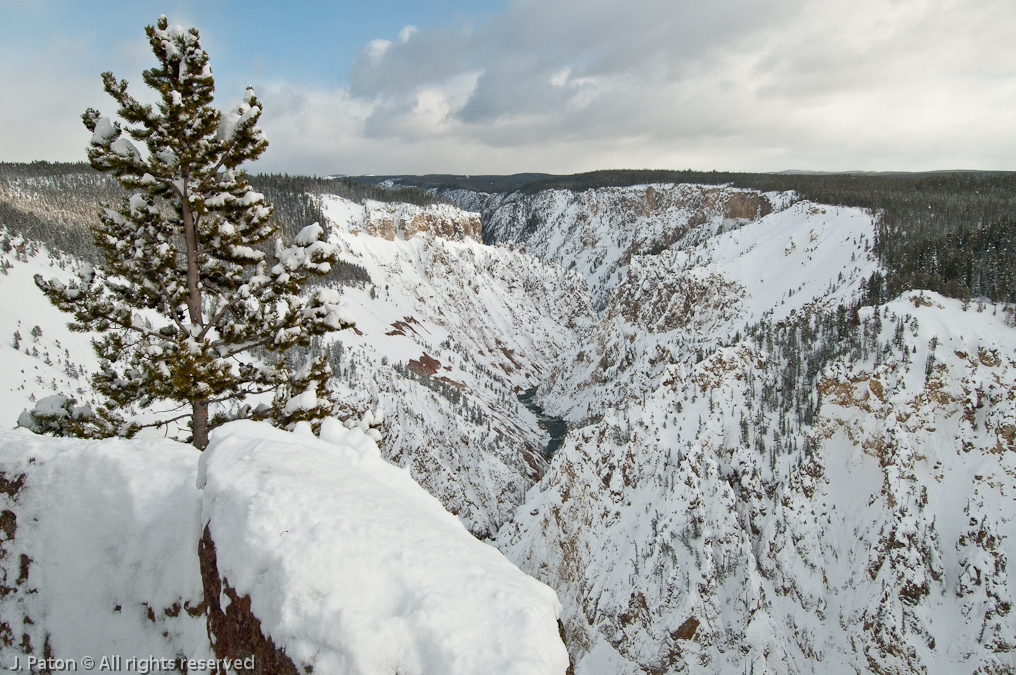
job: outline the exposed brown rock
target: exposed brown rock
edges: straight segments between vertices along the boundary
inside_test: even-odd
[[[20,555],[19,566],[19,575],[17,581],[19,585],[23,584],[29,579],[29,571],[32,560],[28,555],[23,553]]]
[[[672,633],[673,639],[682,639],[687,640],[693,638],[697,629],[700,624],[699,620],[692,616],[682,623],[682,625],[677,630]]]
[[[1010,449],[1016,449],[1016,426],[1010,425],[1003,425],[999,430],[999,434],[1006,442]]]
[[[218,570],[215,545],[206,524],[199,546],[199,558],[207,617],[208,635],[217,659],[242,660],[254,656],[254,668],[249,670],[244,668],[235,669],[236,673],[246,675],[301,675],[299,671],[283,649],[276,647],[272,639],[263,635],[260,622],[251,612],[249,596],[240,597],[225,579],[221,578]],[[223,610],[219,600],[223,593],[230,599],[229,605]],[[225,670],[219,669],[219,675],[225,675]]]
[[[566,639],[565,633],[564,626],[560,619],[558,621],[559,634],[561,639],[563,643],[567,644]],[[569,664],[567,669],[565,675],[574,675],[574,668],[569,658]]]
[[[994,349],[989,350],[981,347],[978,352],[978,357],[981,364],[988,367],[997,367],[1002,364],[998,352],[998,350]]]
[[[428,355],[424,351],[419,360],[410,360],[407,364],[407,368],[412,372],[422,376],[432,376],[437,373],[441,365],[440,361]]]
[[[439,207],[428,207],[407,213],[387,212],[378,210],[369,212],[364,228],[367,234],[391,241],[401,232],[404,237],[408,239],[425,232],[451,240],[462,241],[466,239],[482,241],[482,230],[480,214]]]
[[[442,376],[436,379],[444,382],[449,385],[456,388],[460,391],[465,391],[466,387],[464,384],[451,379],[446,376]],[[450,368],[445,367],[446,371]]]
[[[6,473],[0,471],[0,493],[5,494],[13,500],[24,484],[25,474],[21,474],[12,479],[8,477]]]
[[[4,510],[0,515],[0,530],[6,535],[6,539],[9,540],[13,539],[15,535],[17,526],[15,513],[9,510]]]
[[[763,217],[772,212],[772,205],[765,196],[754,192],[731,192],[724,208],[725,217],[733,219],[748,219],[752,220]]]
[[[499,344],[498,347],[503,355],[511,362],[511,366],[505,368],[507,372],[513,372],[514,370],[518,370],[522,368],[522,364],[514,358],[515,350],[506,348]]]
[[[444,238],[460,241],[469,238],[477,241],[481,241],[481,227],[479,214],[474,213],[462,212],[462,217],[458,218],[445,217],[428,211],[425,211],[416,215],[404,225],[405,237],[410,238],[421,232],[425,231]]]
[[[391,336],[400,335],[405,337],[407,330],[412,332],[418,334],[411,324],[420,325],[414,317],[408,316],[392,324],[392,330],[387,332],[386,335]]]
[[[646,190],[646,201],[645,208],[643,212],[646,217],[650,217],[654,212],[664,208],[665,202],[662,195],[652,186],[648,186]]]
[[[394,240],[397,229],[394,216],[389,215],[374,217],[368,217],[366,230],[369,235],[390,241]]]

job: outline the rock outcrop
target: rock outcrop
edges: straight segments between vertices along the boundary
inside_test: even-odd
[[[365,205],[365,218],[362,230],[367,234],[390,241],[398,237],[408,239],[424,233],[454,241],[482,241],[480,214],[461,210],[449,205],[441,204],[434,204],[423,207],[408,204],[376,202],[368,200]]]

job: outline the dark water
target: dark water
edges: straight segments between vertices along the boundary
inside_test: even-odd
[[[551,438],[544,451],[546,457],[550,459],[562,444],[567,432],[567,424],[563,419],[546,415],[541,407],[534,402],[536,391],[535,387],[517,395],[518,400],[537,416],[540,426],[550,434]]]

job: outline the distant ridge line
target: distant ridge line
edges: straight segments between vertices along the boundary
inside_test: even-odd
[[[922,181],[942,178],[956,182],[955,188],[962,191],[971,184],[999,180],[1009,183],[1016,172],[964,170],[941,170],[925,172],[877,172],[859,171],[827,172],[790,170],[774,173],[760,173],[677,170],[601,170],[569,175],[530,173],[506,175],[462,175],[446,174],[346,176],[344,180],[371,185],[386,184],[440,191],[458,189],[489,193],[534,193],[552,188],[575,191],[611,187],[625,187],[654,183],[686,183],[721,185],[765,191],[795,191],[807,198],[816,193],[826,196],[831,192],[855,192],[861,187],[879,189],[892,182],[911,188]]]

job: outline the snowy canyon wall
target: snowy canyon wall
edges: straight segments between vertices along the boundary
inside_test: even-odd
[[[443,229],[462,233],[452,240],[428,229],[417,231],[407,225],[427,211],[406,205],[359,204],[328,196],[322,206],[346,260],[365,269],[373,283],[345,287],[344,300],[359,318],[356,331],[336,336],[336,342],[321,347],[333,351],[340,399],[357,409],[380,405],[387,411],[382,449],[388,459],[404,467],[478,536],[490,537],[506,522],[548,464],[542,453],[548,438],[535,416],[517,401],[517,394],[539,384],[551,362],[563,351],[570,349],[594,319],[585,279],[561,266],[509,248],[484,246],[476,240],[479,216],[444,205],[430,208],[444,219]],[[372,222],[385,221],[394,209],[403,211],[390,239],[370,234]]]
[[[1016,638],[1005,565],[1013,549],[1012,399],[1016,338],[1000,306],[967,304],[916,291],[880,307],[857,308],[866,281],[879,266],[873,255],[874,216],[863,210],[802,202],[787,194],[754,195],[770,207],[725,212],[719,205],[744,192],[694,186],[643,187],[491,197],[485,201],[486,239],[502,237],[585,275],[599,316],[572,351],[562,353],[541,384],[536,398],[548,412],[567,418],[572,429],[544,477],[498,536],[497,543],[520,566],[557,589],[565,608],[566,633],[577,673],[1011,672]],[[661,212],[648,208],[660,192],[673,198]]]
[[[523,253],[479,244],[478,215],[441,204],[424,207],[368,201],[361,205],[338,197],[325,197],[321,205],[346,266],[356,272],[341,282],[345,303],[358,316],[358,327],[313,344],[310,352],[329,356],[344,417],[382,409],[387,413],[382,444],[385,457],[407,468],[478,536],[490,537],[508,518],[548,465],[542,453],[548,435],[515,396],[541,382],[542,373],[561,350],[570,347],[593,319],[585,282],[578,274]],[[73,395],[83,404],[93,402],[88,378],[97,365],[87,336],[66,329],[67,316],[50,306],[32,280],[35,274],[69,280],[77,274],[81,261],[52,252],[14,235],[8,251],[0,253],[1,284],[6,293],[0,294],[0,372],[5,386],[0,389],[7,426],[13,426],[21,412],[53,394]],[[300,367],[307,355],[296,355],[293,366]]]
[[[767,349],[768,335],[721,349],[688,369],[675,364],[637,401],[610,407],[598,421],[572,431],[547,474],[499,537],[499,546],[522,567],[556,588],[566,608],[566,625],[577,672],[823,672],[942,673],[1009,672],[1016,638],[1005,564],[1013,551],[1013,396],[1016,374],[1013,332],[988,312],[961,320],[961,303],[927,295],[915,305],[908,297],[880,309],[880,328],[873,309],[861,310],[861,341],[818,374],[819,405],[810,391],[803,405],[789,399],[791,359],[777,346]],[[779,339],[800,339],[799,329],[787,328]]]
[[[347,220],[345,230],[352,232],[362,231],[369,235],[391,241],[398,237],[409,239],[421,233],[428,233],[433,236],[455,241],[471,240],[477,242],[482,241],[480,214],[461,210],[447,204],[434,204],[423,207],[407,204],[374,202],[367,199],[363,209],[364,213],[362,223]]]
[[[578,192],[563,190],[544,190],[534,194],[522,193],[483,195],[462,191],[442,193],[457,203],[483,212],[483,240],[489,244],[508,244],[525,247],[528,252],[577,271],[588,280],[595,308],[602,311],[620,280],[619,276],[634,255],[654,253],[699,239],[761,217],[780,207],[785,196],[711,186],[658,184],[619,188],[603,188]]]

